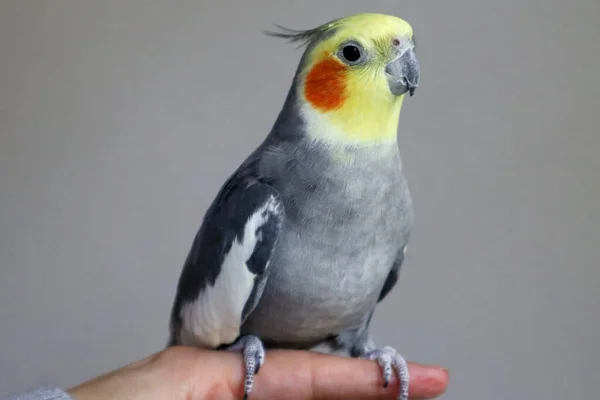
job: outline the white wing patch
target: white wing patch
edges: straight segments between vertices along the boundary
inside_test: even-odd
[[[263,215],[265,211],[272,212],[278,207],[275,198],[271,196],[263,206],[250,216],[245,225],[242,242],[236,237],[231,246],[230,250],[224,257],[220,272],[213,286],[208,285],[199,295],[195,301],[184,305],[181,311],[183,326],[181,337],[182,345],[192,345],[212,348],[233,342],[239,335],[239,331],[243,309],[252,291],[256,276],[248,268],[246,262],[254,251],[257,243],[261,238],[256,236],[256,230],[267,221],[268,215]]]

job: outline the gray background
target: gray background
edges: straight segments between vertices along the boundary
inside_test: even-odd
[[[294,28],[310,28],[339,16],[365,11],[389,12],[407,19],[417,30],[423,87],[403,107],[399,138],[417,210],[417,224],[399,286],[378,310],[373,324],[378,343],[394,345],[410,359],[450,366],[451,379],[446,399],[595,399],[600,357],[600,258],[595,247],[600,243],[600,134],[600,2],[596,0],[408,1],[160,1],[0,0],[0,396],[47,382],[67,386],[158,351],[167,338],[167,320],[179,272],[203,213],[223,180],[266,134],[280,109],[300,54],[293,45],[260,34],[275,22]]]

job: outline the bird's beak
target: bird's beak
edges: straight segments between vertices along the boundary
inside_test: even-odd
[[[399,96],[407,92],[408,92],[411,97],[418,86],[420,77],[419,70],[419,65],[415,53],[411,47],[394,60],[389,63],[385,68],[385,72],[390,90],[394,95]]]

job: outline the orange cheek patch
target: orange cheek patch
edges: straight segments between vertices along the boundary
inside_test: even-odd
[[[330,111],[340,107],[344,103],[346,96],[346,67],[342,64],[334,59],[326,59],[317,63],[307,75],[305,82],[305,97],[314,107],[322,111]]]

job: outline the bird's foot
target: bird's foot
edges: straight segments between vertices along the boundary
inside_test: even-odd
[[[386,346],[386,347],[368,350],[362,358],[376,361],[382,369],[384,380],[384,387],[388,387],[393,371],[398,375],[400,390],[398,400],[408,400],[409,376],[408,366],[404,358],[392,347]]]
[[[242,352],[243,356],[245,369],[244,392],[244,400],[247,400],[253,386],[255,377],[264,362],[265,356],[265,349],[260,339],[253,335],[247,335],[240,338],[236,342],[225,349],[229,351]]]

